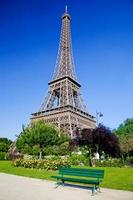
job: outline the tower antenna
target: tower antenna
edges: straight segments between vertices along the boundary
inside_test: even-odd
[[[65,11],[67,14],[67,4],[65,7]]]

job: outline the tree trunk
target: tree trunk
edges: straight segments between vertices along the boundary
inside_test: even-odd
[[[89,166],[93,166],[92,154],[91,149],[90,147],[89,149]]]
[[[40,150],[39,159],[42,160],[42,152]]]

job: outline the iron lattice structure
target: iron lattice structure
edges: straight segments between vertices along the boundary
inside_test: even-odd
[[[70,21],[71,19],[68,13],[66,8],[65,12],[62,17],[62,24],[60,40],[59,47],[56,64],[54,74],[52,80],[48,83],[49,87],[48,92],[45,99],[42,104],[38,112],[32,114],[31,120],[37,120],[44,119],[46,122],[55,124],[57,126],[63,131],[70,134],[73,138],[73,131],[77,128],[95,128],[96,124],[93,116],[88,113],[80,93],[80,89],[81,85],[77,81],[74,64],[72,49],[71,37],[70,28]]]

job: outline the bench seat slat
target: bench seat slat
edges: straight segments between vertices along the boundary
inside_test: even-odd
[[[71,175],[76,176],[91,177],[98,178],[103,178],[103,176],[96,174],[89,174],[77,173],[79,174],[75,173],[63,173],[60,175],[70,175],[73,176]]]
[[[89,169],[79,168],[70,168],[62,167],[58,169],[61,170],[65,170],[78,171],[87,171],[100,172],[104,172],[104,170],[99,169],[101,170],[97,169],[93,169],[87,168]]]
[[[94,172],[88,171],[90,170],[83,172],[85,171],[79,171],[81,170],[77,171],[66,170],[63,170],[59,171],[59,174],[64,175],[68,175],[79,176],[88,177],[103,178],[104,177],[104,173],[100,173]]]
[[[102,180],[98,180],[94,179],[96,180],[92,179],[91,180],[89,179],[80,179],[68,177],[56,176],[51,176],[54,178],[61,179],[63,181],[67,181],[76,182],[90,184],[95,184],[98,185],[101,181],[102,183]]]
[[[83,174],[88,175],[86,174],[95,175],[104,175],[101,173],[91,172],[87,171],[89,172],[76,171],[78,172],[68,171],[62,171],[58,173],[63,173],[61,174],[65,173],[63,174],[70,173],[77,174],[81,173],[79,174]]]

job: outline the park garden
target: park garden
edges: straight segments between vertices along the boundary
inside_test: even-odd
[[[62,166],[67,167],[85,168],[104,169],[105,171],[105,178],[102,187],[127,190],[133,191],[133,176],[132,178],[133,170],[133,118],[125,120],[117,129],[112,131],[108,128],[100,124],[99,126],[92,130],[91,129],[75,130],[72,139],[68,135],[61,132],[55,127],[53,125],[47,124],[42,121],[32,122],[30,126],[25,127],[24,125],[22,128],[22,132],[17,136],[16,140],[12,144],[12,141],[6,138],[0,138],[0,172],[2,172],[37,178],[52,180],[51,176],[58,174],[58,168]]]

